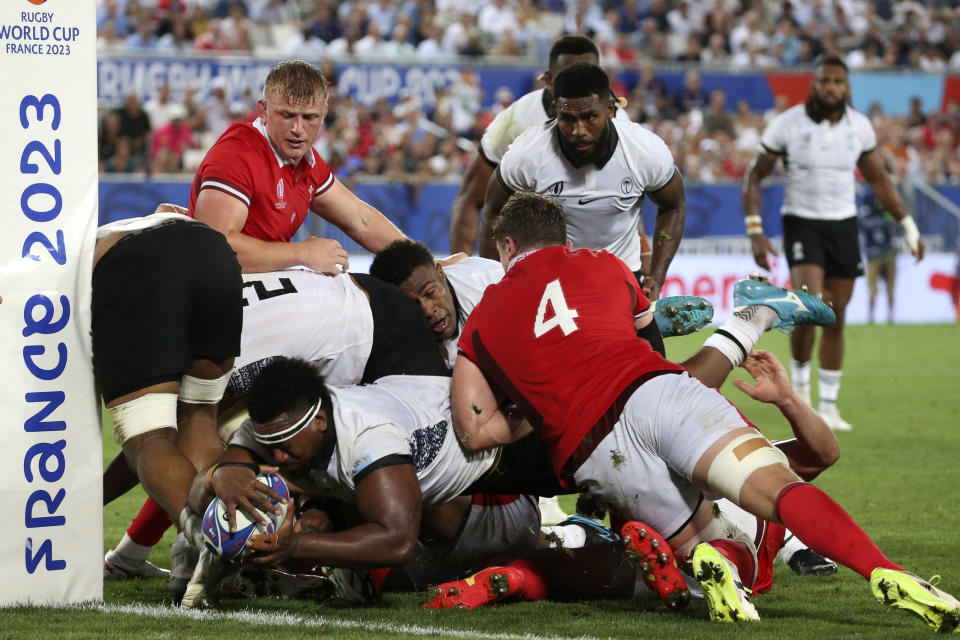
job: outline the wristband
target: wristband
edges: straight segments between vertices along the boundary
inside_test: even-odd
[[[915,253],[919,250],[919,246],[920,234],[914,220],[911,215],[906,215],[898,221],[904,230],[904,239],[909,249]]]
[[[216,495],[216,493],[212,487],[212,481],[215,471],[221,467],[233,466],[238,467],[244,467],[252,471],[255,475],[259,474],[260,466],[254,463],[232,461],[228,461],[224,462],[219,462],[210,467],[207,471],[204,480],[204,488],[207,493]]]
[[[746,231],[748,236],[763,234],[762,221],[761,215],[756,214],[746,215],[744,219],[746,227]]]

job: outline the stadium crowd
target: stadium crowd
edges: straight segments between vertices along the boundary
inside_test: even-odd
[[[336,84],[333,60],[354,57],[432,59],[445,56],[519,57],[539,67],[553,38],[562,33],[587,33],[600,44],[602,65],[609,69],[616,94],[627,98],[630,117],[648,126],[666,140],[686,178],[707,183],[740,180],[766,122],[788,106],[786,97],[778,96],[775,109],[757,114],[743,101],[732,104],[722,90],[706,91],[697,72],[691,66],[682,91],[671,95],[657,77],[657,65],[685,63],[700,68],[776,68],[807,65],[821,53],[841,53],[851,69],[899,68],[943,72],[960,69],[960,11],[939,0],[870,3],[859,0],[790,1],[778,3],[696,0],[636,0],[596,3],[579,0],[492,0],[488,2],[375,0],[336,3],[329,0],[99,0],[97,22],[101,52],[148,52],[158,54],[208,52],[276,53],[328,60],[324,72]],[[334,91],[319,148],[340,178],[375,177],[411,183],[459,178],[485,126],[516,97],[505,87],[497,91],[489,107],[475,72],[465,67],[458,81],[439,91],[432,105],[405,94],[395,105],[383,100],[368,107]],[[100,167],[103,172],[173,173],[193,170],[203,154],[232,121],[254,118],[256,95],[229,101],[224,85],[215,80],[208,100],[196,100],[196,87],[161,87],[157,96],[143,105],[132,95],[120,106],[103,109],[100,125]],[[944,112],[923,110],[918,98],[909,116],[892,116],[874,104],[869,113],[891,170],[897,177],[919,177],[935,183],[960,181],[960,104],[951,100]],[[620,68],[639,69],[638,82],[628,87]]]

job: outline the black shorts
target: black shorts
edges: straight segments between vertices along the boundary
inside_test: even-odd
[[[783,224],[784,251],[788,264],[791,268],[801,264],[815,264],[823,267],[826,277],[833,277],[854,279],[863,274],[863,266],[860,256],[857,217],[853,217],[841,220],[814,220],[785,215],[782,220]]]
[[[439,344],[431,330],[429,322],[419,303],[410,298],[396,287],[367,274],[351,273],[356,283],[368,293],[373,320],[373,342],[361,382],[368,383],[388,375],[410,375],[451,376],[442,355]]]
[[[222,234],[199,222],[175,221],[135,232],[123,238],[102,257],[94,269],[92,280],[92,331],[94,371],[105,402],[155,384],[179,380],[196,359],[221,360],[239,355],[242,320],[242,283],[240,267],[234,252]]]

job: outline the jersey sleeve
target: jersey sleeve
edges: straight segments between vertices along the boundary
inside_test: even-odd
[[[472,336],[476,329],[478,324],[477,320],[483,312],[483,305],[482,300],[469,315],[461,332],[457,347],[460,354],[466,357],[476,364],[477,360],[476,352],[473,345]]]
[[[784,134],[786,119],[782,114],[772,119],[761,136],[760,144],[768,152],[778,155],[783,155],[786,150],[786,142]]]
[[[499,164],[515,136],[513,130],[516,126],[515,114],[517,102],[514,102],[497,114],[493,120],[487,127],[482,135],[479,147],[479,153],[490,165],[495,166]]]
[[[208,188],[216,189],[226,193],[242,201],[246,206],[250,208],[254,187],[253,172],[250,165],[251,161],[256,159],[249,147],[236,137],[228,137],[220,140],[209,150],[198,170],[198,192]]]
[[[535,178],[536,160],[527,150],[526,142],[534,132],[532,130],[528,130],[514,142],[503,156],[496,170],[496,174],[502,186],[510,192],[536,190],[536,182]]]
[[[353,445],[352,476],[354,486],[371,473],[382,468],[399,464],[412,464],[412,455],[410,443],[406,435],[391,422],[386,421],[368,426],[355,437]]]
[[[639,178],[645,191],[657,191],[666,185],[672,178],[676,169],[674,159],[669,148],[663,140],[656,134],[643,128],[642,125],[631,123],[631,126],[642,129],[643,143],[646,150],[646,157],[641,159],[638,164]]]
[[[321,195],[330,189],[333,185],[335,181],[334,175],[325,161],[316,151],[312,151],[315,155],[315,164],[313,168],[317,181],[318,186],[314,189],[313,197]]]
[[[867,153],[875,149],[877,145],[877,140],[875,131],[870,121],[866,116],[859,114],[860,116],[857,120],[856,132],[863,148],[861,153]]]

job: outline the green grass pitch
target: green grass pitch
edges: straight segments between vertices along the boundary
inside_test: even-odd
[[[270,599],[225,601],[217,612],[186,616],[160,604],[167,598],[164,579],[105,583],[105,606],[82,609],[9,608],[1,613],[0,638],[237,638],[392,638],[396,637],[461,638],[579,637],[614,638],[922,638],[930,635],[920,620],[901,612],[888,611],[872,600],[867,583],[847,568],[830,578],[801,578],[779,563],[771,592],[755,599],[762,621],[751,625],[722,625],[709,622],[702,599],[677,615],[652,602],[611,601],[521,603],[474,611],[427,611],[418,608],[418,594],[387,594],[379,607],[357,608]],[[843,453],[839,463],[816,481],[852,514],[891,558],[922,576],[941,575],[940,587],[960,595],[960,513],[960,329],[957,325],[852,327],[847,332],[847,354],[840,400],[841,413],[855,426],[852,432],[839,434]],[[774,409],[751,400],[728,383],[723,391],[772,438],[788,437],[790,428]],[[138,489],[105,508],[105,547],[112,548],[141,504],[143,493]],[[706,335],[667,340],[668,356],[681,360],[698,348]],[[788,356],[787,338],[775,332],[764,337],[759,346],[773,350],[785,363]],[[169,566],[170,531],[150,558],[160,566]],[[112,457],[116,448],[105,429],[105,456]]]

